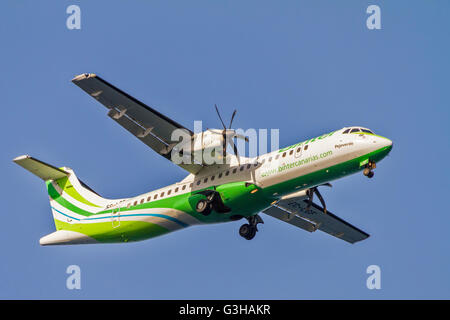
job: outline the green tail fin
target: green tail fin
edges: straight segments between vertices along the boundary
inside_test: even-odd
[[[101,210],[107,205],[110,200],[103,198],[76,177],[75,173],[69,168],[64,167],[58,168],[27,155],[16,157],[13,161],[27,170],[44,180],[46,184],[55,223],[57,230],[61,230],[67,221],[79,220]],[[64,222],[59,224],[58,220]]]

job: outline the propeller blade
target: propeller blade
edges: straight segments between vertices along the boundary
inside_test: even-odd
[[[228,142],[233,149],[235,155],[236,155],[238,162],[239,166],[240,164],[240,158],[237,147],[236,146],[233,140],[232,139],[228,139]]]
[[[324,213],[327,213],[326,205],[324,200],[322,196],[318,190],[319,189],[315,188],[314,191],[318,197],[321,203],[324,210]]]
[[[229,126],[229,129],[231,129],[232,123],[236,114],[237,110],[235,109],[232,115]]]
[[[226,155],[226,145],[227,141],[226,141],[227,139],[225,130],[224,129],[222,134],[223,142],[223,147],[222,151],[223,152],[222,154],[224,158]]]
[[[226,129],[226,127],[222,119],[217,106],[215,103],[215,108],[221,122],[224,129]]]

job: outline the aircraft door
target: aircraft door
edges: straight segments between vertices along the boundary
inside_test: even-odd
[[[113,208],[112,211],[111,215],[112,227],[115,228],[119,227],[120,225],[120,208]]]

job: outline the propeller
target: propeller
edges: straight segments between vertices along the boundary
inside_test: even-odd
[[[309,199],[308,198],[308,203],[306,209],[309,210],[312,204],[314,196],[315,193],[319,199],[319,200],[322,205],[324,213],[327,213],[326,205],[324,200],[318,189],[319,186],[326,186],[331,187],[333,186],[329,183],[325,183],[315,187],[308,189],[306,193]]]
[[[240,157],[237,148],[236,144],[234,142],[233,138],[237,138],[242,139],[248,142],[249,140],[248,138],[242,135],[236,133],[235,129],[231,129],[232,123],[234,119],[237,112],[235,109],[230,120],[230,122],[228,128],[226,127],[218,109],[217,105],[215,103],[215,108],[221,123],[223,127],[223,129],[221,133],[223,140],[223,144],[222,153],[224,157],[226,154],[227,142],[233,150],[233,151],[237,158],[239,164],[240,166]]]

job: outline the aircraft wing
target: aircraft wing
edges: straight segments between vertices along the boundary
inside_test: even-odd
[[[318,229],[342,240],[353,243],[363,240],[369,237],[369,235],[328,211],[325,214],[322,207],[312,202],[312,206],[307,210],[308,200],[307,196],[300,196],[287,199],[281,200],[264,211],[263,212],[271,216],[301,228],[307,231],[312,232]]]
[[[172,149],[179,141],[171,141],[172,132],[176,129],[184,129],[186,134],[192,137],[194,133],[181,125],[115,87],[98,76],[94,74],[80,74],[71,81],[78,86],[99,102],[109,109],[108,116],[119,124],[159,154],[170,160]],[[200,164],[186,164],[182,163],[178,165],[191,173],[196,174],[203,166]]]

